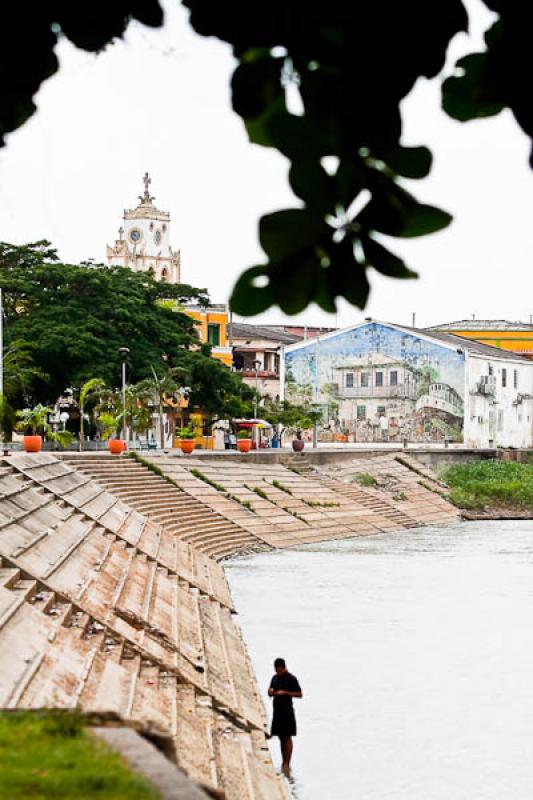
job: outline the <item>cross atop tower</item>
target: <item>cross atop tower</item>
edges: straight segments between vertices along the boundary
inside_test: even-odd
[[[152,181],[147,171],[143,178],[144,187],[145,187],[143,196],[138,196],[142,204],[147,204],[151,205],[153,199],[155,199],[154,197],[150,196],[149,191],[149,187]]]

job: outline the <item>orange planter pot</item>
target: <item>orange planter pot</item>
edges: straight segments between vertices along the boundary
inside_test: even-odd
[[[180,449],[184,454],[188,454],[192,453],[195,448],[195,441],[187,439],[180,439]]]
[[[250,451],[252,446],[252,440],[250,439],[240,439],[238,440],[237,441],[237,449],[241,452],[246,453]]]
[[[26,452],[30,452],[32,453],[41,451],[42,445],[42,436],[38,435],[25,435],[23,438],[23,447]]]
[[[111,454],[115,454],[116,455],[122,453],[125,449],[125,441],[118,439],[108,439],[108,448]]]

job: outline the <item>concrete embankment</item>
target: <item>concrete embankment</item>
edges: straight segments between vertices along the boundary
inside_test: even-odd
[[[110,712],[171,738],[174,760],[192,780],[223,792],[228,800],[286,800],[286,785],[273,769],[265,737],[266,718],[248,654],[233,616],[232,600],[220,561],[228,556],[312,542],[402,529],[455,519],[458,513],[439,495],[440,487],[424,466],[389,453],[318,471],[301,460],[295,464],[247,462],[151,456],[149,462],[98,454],[60,458],[46,454],[5,456],[0,467],[0,706],[6,708],[78,707],[87,712]]]
[[[137,511],[90,478],[49,454],[5,458],[0,469],[0,706],[4,708],[79,708],[86,712],[112,712],[172,738],[174,760],[192,780],[223,791],[228,800],[287,799],[286,787],[272,767],[264,733],[266,719],[247,652],[232,615],[231,601],[224,574],[218,563]]]

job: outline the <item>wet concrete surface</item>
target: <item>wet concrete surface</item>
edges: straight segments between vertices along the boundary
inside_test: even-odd
[[[274,657],[286,657],[289,669],[300,678],[305,698],[294,701],[299,728],[293,759],[292,793],[299,800],[451,800],[530,800],[533,778],[533,521],[482,522],[420,529],[320,544],[235,559],[225,564],[241,625],[265,699]],[[275,763],[280,762],[276,740],[271,743]]]

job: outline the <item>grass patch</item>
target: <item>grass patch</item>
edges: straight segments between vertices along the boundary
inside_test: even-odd
[[[481,509],[494,506],[513,507],[521,509],[533,509],[533,464],[494,460],[485,460],[462,465],[453,466],[445,470],[442,476],[450,488],[449,499],[460,508],[471,509]]]
[[[122,757],[85,730],[80,716],[74,713],[11,712],[0,715],[0,797],[12,800],[79,800],[86,798],[102,800],[155,800],[161,796],[140,776],[131,772]]]
[[[275,479],[274,479],[272,483],[273,486],[278,489],[290,495],[292,495],[293,494],[291,490],[279,481]]]
[[[252,491],[256,494],[261,498],[269,502],[269,498],[267,494],[264,490],[259,487],[255,486],[257,487],[253,487]]]
[[[397,502],[400,502],[407,501],[407,497],[404,492],[399,492],[392,495],[392,499]]]
[[[356,482],[365,487],[375,487],[378,485],[378,481],[369,473],[365,472],[357,473],[353,476],[353,482]]]
[[[207,476],[199,470],[195,468],[190,470],[192,475],[214,488],[218,491],[224,493],[226,492],[225,487],[218,483],[212,480]]]
[[[423,477],[427,477],[427,473],[416,467],[416,466],[400,456],[395,456],[395,460],[400,464],[416,474],[417,474]]]
[[[324,508],[339,507],[341,503],[332,501],[315,501],[303,500],[307,505],[311,507],[320,507]]]
[[[301,516],[295,511],[290,509],[289,507],[283,507],[283,510],[287,513],[291,515],[303,523],[309,526],[309,523]]]
[[[161,469],[156,465],[143,457],[135,451],[129,451],[125,456],[141,464],[154,474],[180,489],[176,482]]]

